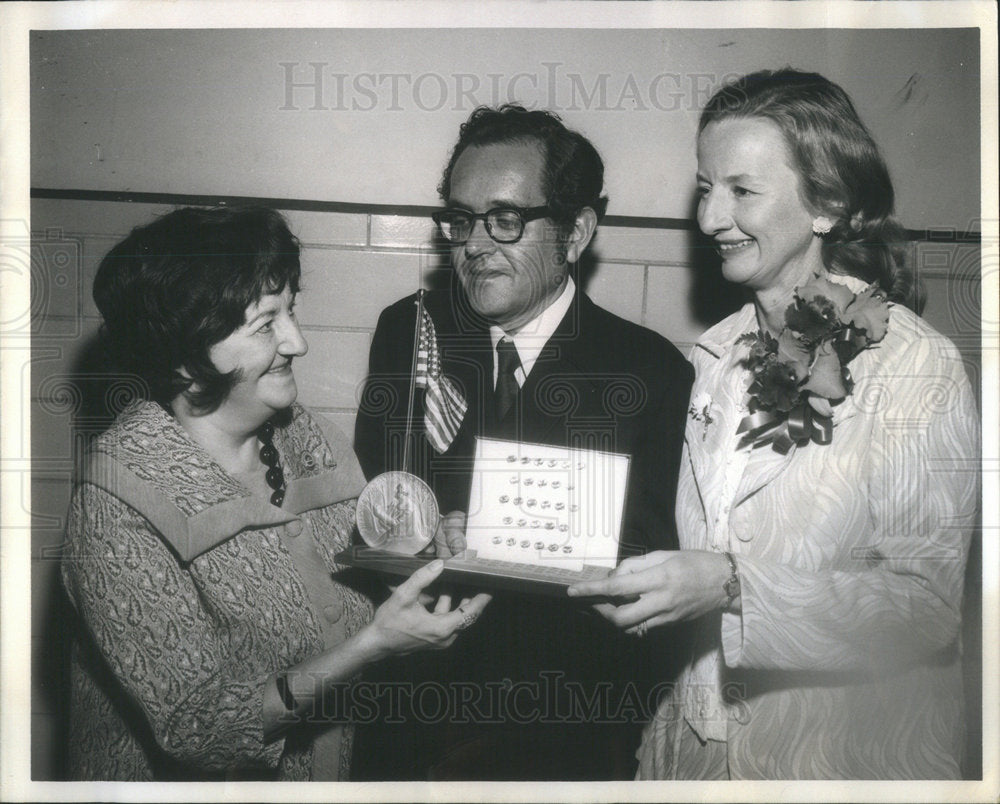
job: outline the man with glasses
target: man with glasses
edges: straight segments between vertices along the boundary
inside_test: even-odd
[[[426,293],[425,306],[436,328],[441,372],[460,390],[468,406],[455,438],[442,453],[423,435],[424,403],[418,394],[413,412],[414,433],[408,451],[411,470],[432,485],[443,512],[468,508],[475,436],[614,451],[631,457],[619,557],[676,546],[673,506],[692,368],[666,339],[597,307],[579,288],[573,274],[604,215],[603,163],[592,143],[550,113],[508,104],[498,109],[480,107],[463,126],[438,189],[446,207],[433,215],[452,261],[449,286]],[[655,640],[621,636],[581,608],[537,598],[496,597],[459,653],[445,661],[417,660],[398,668],[400,677],[414,679],[420,671],[456,690],[473,681],[483,690],[504,681],[534,685],[533,708],[493,723],[444,723],[382,734],[405,759],[393,769],[384,764],[371,775],[450,779],[562,780],[632,778],[642,712],[615,707],[627,683],[641,696],[643,676],[662,679],[666,657],[655,654]],[[384,309],[371,346],[369,373],[356,424],[355,447],[367,476],[401,467],[416,309],[413,296]],[[607,686],[612,704],[574,712],[563,682],[580,682],[585,698]],[[370,734],[361,733],[356,758],[361,763]],[[416,760],[407,751],[407,736],[419,747]],[[550,696],[556,675],[564,690]]]

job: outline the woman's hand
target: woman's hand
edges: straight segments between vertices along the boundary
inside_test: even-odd
[[[617,597],[639,596],[638,600],[617,606],[609,603],[595,604],[594,608],[617,627],[633,632],[641,622],[647,627],[695,618],[720,608],[729,601],[724,586],[731,573],[728,561],[723,554],[697,550],[657,551],[640,557],[628,558],[606,579],[581,582],[569,587],[568,594],[572,597],[591,595]]]
[[[442,649],[451,645],[460,631],[474,623],[491,598],[487,593],[463,599],[456,610],[451,611],[451,597],[441,594],[431,610],[420,601],[424,591],[443,571],[443,560],[435,560],[415,571],[376,611],[373,620],[349,639],[307,659],[281,673],[294,700],[297,715],[304,716],[321,705],[325,692],[331,685],[350,680],[368,665],[389,656],[403,654],[422,649]],[[281,718],[287,716],[288,702],[280,692],[276,682],[267,686],[265,705],[265,731],[274,732],[282,726]]]
[[[366,628],[374,659],[397,654],[404,654],[423,649],[441,649],[449,647],[457,638],[458,632],[472,625],[491,599],[489,594],[479,594],[472,598],[463,598],[455,610],[451,611],[452,599],[450,595],[440,595],[429,611],[423,590],[438,578],[444,567],[444,561],[437,559],[415,571],[409,578],[394,590],[392,595],[376,611],[372,621]]]
[[[434,544],[435,552],[438,558],[449,558],[465,550],[466,546],[465,530],[466,526],[466,514],[461,511],[453,511],[442,517],[434,537]]]

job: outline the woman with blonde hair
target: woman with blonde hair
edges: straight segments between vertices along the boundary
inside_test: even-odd
[[[696,621],[688,663],[646,729],[640,751],[639,778],[714,779],[959,778],[964,738],[960,632],[964,572],[977,505],[978,417],[962,362],[954,346],[918,316],[914,283],[900,256],[901,228],[892,220],[893,190],[884,161],[844,90],[820,75],[787,69],[749,74],[720,89],[702,112],[698,140],[698,223],[719,252],[724,278],[749,290],[753,301],[703,334],[691,356],[696,370],[676,507],[681,550],[628,559],[605,581],[578,584],[570,594],[638,595],[636,602],[597,606],[611,621],[635,634],[681,620]]]

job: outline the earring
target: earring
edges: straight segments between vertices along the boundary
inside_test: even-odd
[[[812,223],[812,232],[816,235],[821,237],[830,233],[834,224],[827,216],[817,216]]]

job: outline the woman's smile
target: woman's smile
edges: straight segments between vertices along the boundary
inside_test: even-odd
[[[717,249],[722,256],[730,255],[737,251],[741,251],[754,243],[752,238],[735,241],[716,241]]]
[[[296,400],[297,392],[292,365],[294,358],[305,354],[308,348],[294,314],[295,298],[289,287],[277,293],[268,293],[246,310],[244,325],[210,349],[210,356],[217,368],[222,372],[239,371],[239,378],[219,412],[229,411],[238,418],[245,418],[257,427],[275,412],[291,405]]]
[[[800,178],[782,134],[775,124],[767,120],[755,118],[711,122],[700,134],[698,148],[698,222],[703,232],[711,237],[723,261],[723,272],[726,279],[758,292],[779,288],[791,289],[822,269],[821,242],[812,232],[813,213],[802,200]]]

